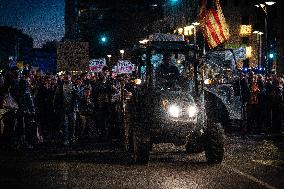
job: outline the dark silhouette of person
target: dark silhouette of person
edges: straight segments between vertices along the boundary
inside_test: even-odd
[[[171,58],[171,54],[164,54],[163,57],[163,62],[157,69],[156,75],[157,77],[157,82],[160,84],[166,84],[167,87],[171,86],[178,80],[179,76],[179,72],[178,68],[174,65],[172,65],[170,64]]]

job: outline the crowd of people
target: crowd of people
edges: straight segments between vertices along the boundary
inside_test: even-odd
[[[117,132],[113,132],[118,128],[110,128],[115,126],[119,117],[119,105],[122,79],[126,83],[131,80],[127,76],[119,78],[110,72],[109,67],[104,67],[101,73],[94,75],[86,73],[74,76],[69,71],[62,75],[40,75],[30,72],[28,69],[21,72],[15,67],[2,76],[0,82],[0,110],[1,130],[0,137],[1,143],[8,147],[17,148],[33,148],[35,144],[41,143],[48,140],[51,141],[62,140],[60,142],[67,146],[74,144],[79,140],[89,135],[93,128],[89,128],[95,123],[96,130],[99,140],[110,140]],[[124,91],[128,87],[123,87]]]
[[[119,120],[121,117],[121,93],[126,93],[134,89],[130,77],[124,76],[122,77],[112,74],[108,67],[104,67],[101,73],[95,74],[84,73],[79,75],[74,75],[67,71],[62,75],[40,75],[35,73],[31,73],[28,68],[20,71],[15,67],[0,76],[0,143],[9,148],[17,149],[26,148],[33,148],[34,145],[48,141],[59,141],[66,146],[74,144],[90,135],[93,135],[92,131],[95,129],[95,133],[100,141],[111,140],[119,131]],[[245,120],[247,120],[247,124],[244,128],[246,132],[253,133],[259,133],[264,132],[276,134],[280,134],[283,115],[283,77],[248,74],[241,77],[240,84],[241,94]]]
[[[241,79],[241,91],[242,101],[244,109],[244,116],[247,121],[245,128],[246,132],[253,133],[264,133],[277,135],[281,135],[281,128],[284,115],[283,111],[284,89],[283,91],[284,78],[279,76],[273,75],[269,75],[265,76],[251,73],[252,74],[244,74]]]

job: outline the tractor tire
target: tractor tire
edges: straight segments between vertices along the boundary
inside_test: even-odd
[[[205,154],[208,164],[219,164],[223,161],[224,155],[224,132],[221,126],[221,124],[213,123],[211,123],[206,130],[204,134],[205,134]]]
[[[139,134],[139,132],[137,132],[133,131],[131,135],[132,135],[132,138],[130,139],[130,143],[132,154],[132,159],[134,164],[146,164],[149,162],[150,152],[150,145],[151,144],[142,142],[143,140],[143,134]]]

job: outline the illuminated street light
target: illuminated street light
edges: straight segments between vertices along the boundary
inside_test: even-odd
[[[254,5],[258,8],[261,7],[263,9],[265,6],[265,4],[261,3],[259,4]]]
[[[197,33],[196,35],[197,31],[197,27],[201,24],[198,22],[194,22],[191,24],[195,27],[193,28],[194,30],[194,45],[198,44],[197,43]]]
[[[277,2],[273,1],[266,1],[265,4],[269,6],[273,5]]]
[[[147,39],[143,39],[145,40],[140,40],[139,43],[142,44],[146,44],[150,41]]]
[[[262,39],[261,35],[263,35],[263,32],[258,31],[254,31],[253,34],[256,34],[258,37],[259,42],[258,40],[259,43],[258,46],[258,68],[259,70],[262,66]]]
[[[264,35],[265,33],[265,39],[266,59],[266,64],[268,69],[267,70],[269,74],[271,71],[272,66],[272,62],[273,58],[270,58],[270,53],[269,55],[271,48],[270,50],[271,42],[271,28],[268,17],[268,6],[271,6],[275,4],[277,2],[275,1],[261,1],[257,0],[257,4],[255,6],[259,8],[264,12],[265,16],[265,30]]]
[[[107,56],[109,60],[110,63],[112,55],[108,54],[110,55],[107,55]]]
[[[199,22],[193,22],[192,25],[197,26],[201,25],[200,24]]]
[[[123,49],[121,50],[120,51],[122,58],[123,60],[124,58],[125,49],[124,51]]]

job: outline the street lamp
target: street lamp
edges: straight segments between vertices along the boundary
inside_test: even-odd
[[[144,39],[139,41],[140,44],[144,44],[144,45],[148,43],[150,41],[148,39]]]
[[[254,31],[253,34],[256,34],[258,37],[258,67],[259,71],[262,66],[262,39],[261,35],[263,35],[263,32],[258,31]]]
[[[275,1],[266,1],[265,4],[269,6],[273,5],[277,2]]]
[[[124,58],[125,49],[124,51],[123,49],[121,50],[120,51],[122,58],[123,60]]]
[[[109,60],[110,63],[111,59],[112,55],[107,55],[107,56]]]
[[[197,43],[197,29],[196,28],[201,24],[198,22],[194,22],[191,24],[195,27],[193,27],[194,31],[194,45],[198,44]]]
[[[268,69],[267,70],[269,74],[271,71],[272,66],[271,59],[269,59],[269,55],[271,42],[271,38],[270,34],[271,28],[268,27],[269,23],[268,14],[268,6],[271,6],[275,4],[277,2],[275,1],[261,1],[257,0],[257,4],[255,5],[257,8],[261,8],[265,15],[265,40],[266,60],[266,64]]]

